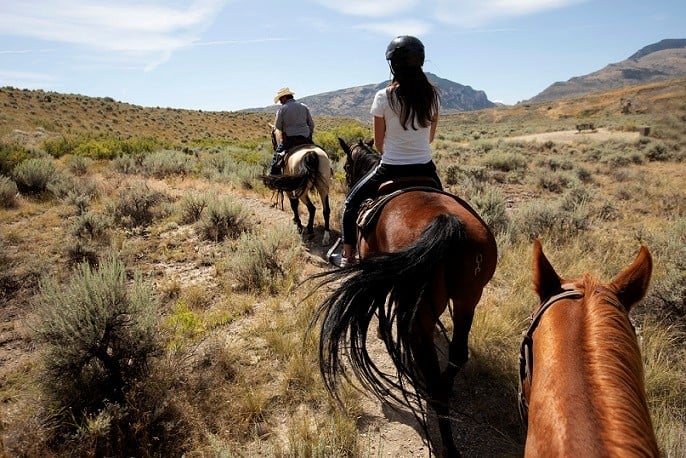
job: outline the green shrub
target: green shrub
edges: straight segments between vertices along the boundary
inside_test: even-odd
[[[181,222],[184,224],[194,223],[198,221],[202,215],[203,211],[207,206],[210,198],[208,194],[195,192],[191,191],[184,194],[179,204],[181,215]]]
[[[108,210],[116,223],[124,227],[131,228],[141,226],[147,226],[152,223],[154,216],[153,208],[163,200],[164,195],[158,192],[153,191],[146,185],[137,182],[137,184],[120,192],[118,198],[115,202],[108,205]]]
[[[52,406],[51,410],[67,424],[76,424],[101,410],[109,403],[122,404],[127,391],[144,379],[151,359],[160,351],[157,330],[156,306],[152,292],[137,274],[129,285],[123,264],[111,255],[96,271],[87,264],[80,264],[67,285],[61,287],[53,280],[41,281],[39,302],[36,311],[38,319],[34,326],[35,337],[43,344],[43,368],[42,386]]]
[[[189,173],[193,170],[195,162],[193,157],[176,150],[161,150],[144,156],[142,164],[142,169],[145,174],[159,178],[163,178],[167,176],[176,175],[185,175]]]
[[[562,172],[554,172],[538,169],[536,175],[537,185],[538,187],[554,193],[561,193],[567,188],[576,184],[577,182],[576,178],[568,173]]]
[[[528,160],[523,154],[507,152],[498,152],[489,154],[481,160],[481,164],[489,168],[505,172],[508,172],[516,170],[525,170],[528,165]]]
[[[167,146],[155,138],[142,137],[144,138],[135,138],[123,140],[117,140],[113,149],[114,149],[117,156],[122,155],[132,156],[139,155],[143,155],[147,153],[150,153],[158,149]]]
[[[338,140],[339,137],[344,139],[348,143],[356,142],[360,140],[366,141],[373,137],[370,129],[360,124],[347,124],[342,126],[330,129],[326,131],[319,131],[315,133],[313,139],[314,143],[318,145],[325,150],[332,161],[338,161],[344,156]]]
[[[528,240],[543,236],[559,243],[563,243],[573,238],[589,228],[591,224],[591,212],[587,205],[583,204],[577,206],[570,210],[563,209],[560,202],[546,202],[534,201],[519,208],[513,217],[513,226],[516,233]]]
[[[117,152],[115,148],[115,144],[111,141],[103,139],[90,139],[78,144],[74,150],[74,154],[79,156],[92,158],[95,159],[112,159],[117,156]]]
[[[90,203],[98,194],[97,184],[92,180],[85,178],[78,178],[70,177],[63,173],[58,173],[56,179],[51,182],[48,188],[54,195],[64,199],[65,203],[69,205],[74,205],[77,209],[77,214],[83,213],[89,207]]]
[[[572,161],[567,159],[562,159],[555,157],[549,157],[544,159],[537,161],[537,166],[546,168],[553,171],[562,170],[570,170],[574,168],[574,165]]]
[[[469,201],[477,212],[483,219],[495,235],[503,233],[509,228],[509,219],[507,213],[507,207],[505,198],[501,192],[496,188],[488,187],[481,191],[475,193],[470,196]]]
[[[579,167],[577,170],[576,175],[579,180],[584,183],[589,183],[593,182],[593,178],[592,174],[587,168],[583,167]]]
[[[198,224],[198,229],[200,234],[204,239],[218,242],[228,238],[236,237],[247,229],[247,211],[243,206],[229,198],[209,202]]]
[[[653,279],[648,293],[640,307],[653,317],[678,328],[679,332],[686,332],[686,218],[680,216],[675,221],[671,221],[658,231],[647,231],[642,235],[646,239],[642,241],[650,248],[655,263],[660,265],[664,274]]]
[[[65,246],[64,253],[70,266],[74,266],[83,263],[93,266],[97,266],[99,262],[99,255],[100,247],[92,242],[93,241],[77,238],[68,242]]]
[[[65,199],[65,203],[75,206],[77,210],[77,215],[84,214],[88,209],[90,205],[91,201],[91,196],[87,194],[78,193],[73,191],[69,191]]]
[[[85,175],[88,171],[88,169],[92,161],[92,159],[81,156],[71,156],[67,159],[66,163],[68,170],[75,175],[80,176]]]
[[[106,216],[91,212],[83,212],[73,219],[70,233],[75,237],[81,239],[93,241],[106,241],[108,235],[111,222]]]
[[[59,158],[63,156],[68,154],[72,154],[78,145],[79,144],[78,140],[62,136],[58,138],[48,139],[44,141],[41,148],[54,158]]]
[[[17,165],[31,157],[24,147],[16,143],[6,143],[0,142],[0,175],[10,176]]]
[[[118,156],[111,161],[110,166],[116,171],[120,173],[129,174],[133,174],[137,173],[140,169],[140,165],[134,157],[128,156]]]
[[[13,180],[8,177],[0,175],[0,206],[7,208],[11,208],[17,206],[17,199],[18,189],[16,184]]]
[[[212,153],[201,158],[201,167],[202,173],[206,178],[213,179],[218,175],[223,175],[231,173],[231,171],[236,169],[239,165],[237,160],[230,154],[226,152],[221,153]]]
[[[655,144],[647,151],[646,156],[649,161],[667,161],[671,159],[671,155],[666,145],[662,143]]]
[[[271,227],[261,233],[244,232],[239,238],[236,253],[232,260],[232,266],[240,288],[244,290],[269,292],[273,294],[288,288],[298,277],[300,270],[301,249],[302,241],[294,225]]]
[[[20,163],[14,168],[13,177],[20,191],[29,194],[39,194],[47,191],[50,181],[54,179],[57,173],[57,170],[52,160],[44,157],[39,159],[28,159]]]
[[[453,185],[460,185],[465,186],[471,184],[477,185],[475,184],[482,182],[487,182],[489,178],[488,170],[485,167],[477,165],[459,165],[453,164],[448,166],[445,172],[445,184],[452,186]]]
[[[85,135],[80,136],[62,137],[55,139],[46,140],[43,144],[43,148],[47,153],[56,158],[62,157],[67,154],[71,154],[94,159],[112,159],[123,155],[130,156],[138,154],[146,154],[156,150],[163,146],[159,141],[151,138],[147,138],[121,139],[102,136],[97,137]]]

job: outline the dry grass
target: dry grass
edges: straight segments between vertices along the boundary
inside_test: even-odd
[[[61,191],[17,198],[14,206],[0,209],[0,299],[3,303],[0,336],[0,454],[55,456],[72,447],[72,454],[97,453],[112,436],[112,426],[124,411],[104,410],[81,425],[69,443],[56,443],[38,381],[42,371],[31,331],[23,324],[31,315],[42,276],[67,284],[72,275],[69,247],[89,232],[72,230],[80,213],[104,216],[124,191],[141,182],[160,197],[152,203],[145,226],[135,227],[99,220],[101,237],[93,241],[96,259],[112,248],[130,271],[138,271],[157,294],[165,354],[155,362],[147,379],[129,389],[125,409],[139,434],[121,440],[153,441],[136,452],[159,456],[171,451],[154,440],[165,440],[189,456],[364,456],[369,453],[360,431],[373,440],[374,430],[365,429],[362,399],[349,387],[344,410],[332,404],[318,377],[316,335],[304,333],[320,295],[302,301],[308,291],[298,281],[322,269],[315,241],[302,241],[291,233],[290,213],[269,207],[270,195],[249,172],[238,180],[227,179],[222,167],[266,167],[270,156],[265,126],[271,115],[190,112],[162,108],[145,109],[102,99],[2,88],[0,95],[3,142],[23,138],[32,154],[46,137],[99,134],[157,138],[178,151],[192,144],[189,166],[168,170],[157,178],[102,160],[76,162],[69,155],[54,161],[57,169],[72,181],[61,182],[61,189],[88,189],[88,199]],[[634,259],[640,241],[649,245],[656,262],[649,296],[633,313],[644,357],[649,404],[664,456],[683,456],[686,452],[686,355],[682,347],[686,321],[683,307],[686,233],[685,160],[686,91],[683,80],[537,105],[509,107],[442,117],[435,148],[439,172],[451,191],[465,197],[498,226],[499,266],[478,307],[471,338],[472,361],[465,372],[472,386],[489,385],[502,391],[483,417],[509,437],[512,455],[522,452],[515,400],[519,338],[535,302],[530,273],[531,234],[541,236],[547,254],[558,270],[573,275],[588,271],[607,281]],[[199,223],[206,209],[196,197],[229,196],[250,210],[243,237],[204,241]],[[637,141],[528,142],[504,140],[521,134],[567,130],[581,120],[621,132],[650,124],[652,134]],[[332,188],[332,222],[338,223],[345,188],[339,180]],[[234,266],[251,262],[266,269],[246,288],[247,274]],[[632,98],[636,113],[621,114],[619,98]],[[319,123],[323,129],[341,129],[341,120]],[[251,256],[266,247],[280,256]]]

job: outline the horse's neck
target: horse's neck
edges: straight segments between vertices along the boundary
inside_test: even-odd
[[[597,415],[587,386],[586,359],[580,347],[580,338],[583,334],[581,312],[571,300],[556,304],[544,314],[533,337],[533,372],[531,392],[529,403],[529,438],[527,438],[527,449],[548,450],[544,453],[534,453],[534,455],[549,455],[552,450],[554,455],[581,456],[590,456],[586,451],[600,449],[602,442],[596,427]]]
[[[644,395],[640,354],[628,321],[616,307],[596,301],[582,305],[577,301],[563,301],[547,311],[534,335],[534,364],[529,415],[530,433],[538,437],[532,439],[531,448],[536,444],[569,456],[592,456],[596,454],[616,454],[618,446],[630,446],[645,450],[656,449]]]

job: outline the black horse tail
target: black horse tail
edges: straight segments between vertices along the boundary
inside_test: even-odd
[[[307,190],[308,182],[316,182],[317,176],[319,169],[319,158],[315,151],[309,151],[303,156],[300,169],[297,174],[267,175],[262,177],[265,186],[273,190],[280,191],[293,192],[299,195]]]
[[[466,239],[464,223],[454,215],[442,214],[432,220],[414,243],[396,252],[379,254],[340,270],[320,274],[315,277],[325,278],[318,286],[341,280],[340,284],[318,309],[310,326],[321,319],[319,350],[320,371],[328,391],[339,401],[338,390],[339,375],[346,377],[343,362],[345,349],[350,366],[362,385],[383,400],[389,397],[412,408],[420,422],[425,418],[418,395],[426,393],[426,383],[421,377],[418,366],[411,353],[412,328],[420,300],[425,296],[438,266],[447,258],[455,255]],[[367,334],[370,323],[376,312],[379,318],[379,331],[399,375],[398,381],[390,378],[374,364],[366,349]],[[407,389],[408,382],[414,389],[416,394]]]

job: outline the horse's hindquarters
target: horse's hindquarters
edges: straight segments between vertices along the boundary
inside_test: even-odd
[[[388,202],[382,211],[375,228],[363,237],[360,246],[361,256],[377,252],[395,252],[412,244],[421,238],[422,234],[432,222],[441,215],[455,216],[460,222],[460,230],[452,234],[442,234],[440,227],[437,232],[442,236],[453,238],[456,249],[447,256],[446,274],[461,284],[478,284],[481,288],[490,280],[495,270],[497,257],[497,249],[495,239],[490,230],[478,216],[470,208],[466,208],[451,196],[439,193],[420,191],[412,191],[400,195]]]

